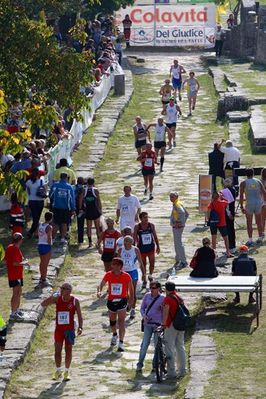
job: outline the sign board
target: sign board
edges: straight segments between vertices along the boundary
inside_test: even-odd
[[[169,4],[156,4],[152,5],[136,5],[122,9],[116,13],[117,24],[123,29],[122,21],[127,13],[132,21],[131,37],[130,39],[131,45],[138,46],[174,46],[201,47],[208,48],[214,46],[214,37],[216,22],[216,6],[213,4],[177,4],[173,5]]]
[[[203,212],[206,213],[208,209],[208,206],[211,201],[212,193],[212,175],[199,175],[199,212]]]

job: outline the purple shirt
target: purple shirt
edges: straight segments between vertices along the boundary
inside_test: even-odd
[[[164,295],[159,294],[159,297],[154,304],[153,304],[148,313],[146,317],[145,315],[148,308],[151,303],[151,302],[156,298],[152,296],[150,292],[146,293],[143,299],[140,311],[143,318],[144,316],[144,324],[153,325],[161,325],[162,321],[163,307],[162,305],[164,300]]]

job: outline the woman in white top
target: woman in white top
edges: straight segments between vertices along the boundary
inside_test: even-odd
[[[38,233],[39,240],[38,241],[38,250],[40,258],[40,266],[39,264],[40,275],[39,286],[44,287],[51,285],[47,279],[47,271],[49,263],[51,258],[52,244],[53,244],[52,237],[52,225],[51,225],[53,217],[53,212],[46,212],[44,216],[45,222],[39,224]]]
[[[187,93],[189,108],[189,112],[188,116],[192,116],[192,110],[194,110],[196,105],[196,102],[198,91],[200,87],[199,83],[197,79],[195,79],[195,74],[192,70],[189,74],[189,78],[185,80],[182,87],[184,88],[185,85],[187,85]]]
[[[40,187],[44,187],[45,186],[42,178],[39,178],[39,172],[38,168],[33,168],[30,178],[26,183],[26,190],[28,198],[28,204],[31,212],[32,218],[32,225],[30,229],[27,234],[27,238],[31,238],[34,233],[37,229],[44,205],[44,197],[39,195],[39,191]]]
[[[175,97],[171,97],[169,103],[164,111],[162,111],[162,115],[166,115],[166,125],[170,130],[172,135],[168,135],[169,143],[168,141],[169,148],[172,148],[172,138],[174,147],[176,147],[176,130],[177,120],[182,113],[180,107],[176,104],[175,99]]]
[[[160,153],[160,172],[163,172],[163,168],[165,152],[166,148],[166,133],[168,133],[168,141],[171,140],[171,131],[166,125],[164,122],[163,117],[159,117],[157,120],[157,123],[149,124],[147,128],[148,131],[150,127],[154,127],[155,128],[154,147],[156,154],[157,158],[159,155],[159,151]]]
[[[131,277],[133,283],[134,291],[134,299],[131,311],[130,312],[130,318],[135,318],[136,294],[136,290],[138,279],[138,265],[140,266],[143,276],[145,276],[145,272],[140,252],[137,247],[133,245],[134,239],[130,236],[124,236],[124,243],[123,247],[118,250],[118,255],[123,261],[123,271],[128,273]]]

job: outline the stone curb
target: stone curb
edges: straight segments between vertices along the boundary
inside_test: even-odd
[[[30,348],[33,339],[36,333],[36,329],[44,314],[44,310],[40,305],[41,301],[51,292],[52,288],[46,288],[23,294],[28,299],[23,305],[23,310],[28,312],[28,316],[25,320],[15,323],[8,323],[8,333],[6,349],[4,353],[4,360],[0,365],[0,399],[4,398],[5,390],[13,372],[23,361]],[[126,58],[123,65],[125,76],[125,85],[126,89],[123,97],[108,96],[103,105],[96,114],[103,114],[104,118],[94,132],[95,142],[91,147],[90,155],[85,169],[81,167],[77,168],[78,175],[87,177],[89,172],[93,170],[98,162],[100,162],[104,155],[107,142],[113,131],[119,118],[130,100],[133,93],[133,85],[132,74],[130,70]],[[65,257],[67,253],[67,247],[60,247],[56,245],[54,248],[51,263],[48,268],[48,277],[51,282],[54,282],[59,272],[60,267],[64,264]],[[39,277],[39,270],[38,265],[31,265],[32,279],[37,285]]]

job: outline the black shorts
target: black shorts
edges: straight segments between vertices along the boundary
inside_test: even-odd
[[[142,140],[138,140],[135,142],[135,146],[136,150],[137,148],[141,148],[141,147],[146,145],[147,141],[146,139]]]
[[[224,237],[228,235],[227,231],[227,227],[225,226],[218,227],[216,226],[210,226],[211,235],[217,235],[217,231],[218,229],[222,237]]]
[[[70,211],[67,209],[59,209],[53,208],[53,218],[54,224],[59,226],[62,224],[70,224],[71,220],[71,211]]]
[[[166,147],[166,142],[164,141],[155,141],[154,144],[154,148],[160,149],[164,147]]]
[[[96,209],[92,210],[85,210],[85,219],[88,220],[92,220],[94,221],[100,218],[101,217],[101,213]]]
[[[17,286],[21,286],[22,288],[23,284],[23,279],[18,279],[14,280],[9,280],[9,287],[12,288],[16,287]]]
[[[111,312],[115,312],[120,311],[126,309],[127,305],[127,298],[122,298],[118,300],[108,300],[107,303],[107,307]]]
[[[174,122],[172,123],[166,123],[166,125],[170,130],[172,127],[176,127],[176,124],[178,123]]]
[[[142,169],[142,175],[145,176],[150,176],[150,175],[154,176],[155,174],[155,169]]]
[[[114,253],[112,252],[104,252],[103,254],[102,252],[101,260],[104,262],[111,262],[114,256]]]

